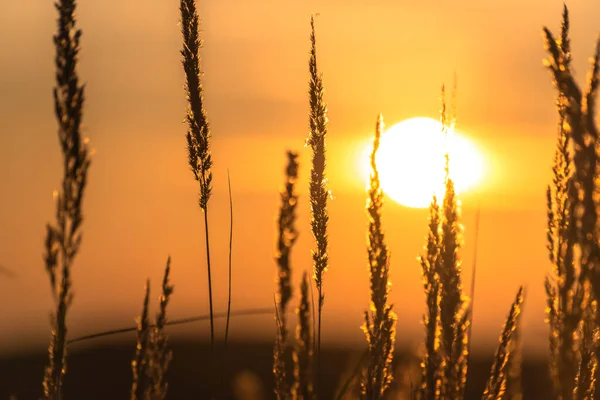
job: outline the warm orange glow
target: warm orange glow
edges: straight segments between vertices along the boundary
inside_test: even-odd
[[[434,192],[441,200],[444,192],[444,155],[447,148],[450,158],[450,175],[454,182],[458,193],[466,191],[481,181],[484,174],[484,163],[483,156],[470,141],[456,132],[444,133],[440,122],[430,118],[419,117],[406,120],[390,127],[383,134],[376,161],[383,191],[394,200],[408,207],[423,208],[429,206]],[[363,164],[366,178],[369,173],[368,155],[371,151],[371,145],[365,152]]]

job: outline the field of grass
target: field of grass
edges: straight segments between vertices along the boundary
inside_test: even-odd
[[[168,325],[191,322],[168,319],[168,302],[176,293],[176,282],[170,281],[171,259],[167,257],[156,316],[150,315],[150,284],[148,280],[136,331],[137,344],[126,368],[123,363],[124,349],[113,347],[69,359],[68,317],[77,284],[71,277],[81,246],[94,246],[82,240],[88,170],[95,167],[81,127],[86,108],[85,87],[78,72],[79,52],[86,40],[75,18],[77,0],[57,0],[57,29],[54,37],[56,76],[54,103],[63,168],[62,182],[55,194],[55,216],[46,228],[43,259],[54,299],[48,356],[42,365],[36,358],[12,359],[3,364],[5,381],[0,396],[21,393],[19,398],[36,398],[41,390],[45,400],[80,398],[82,390],[91,392],[89,399],[112,397],[117,389],[132,400],[155,400],[168,398],[321,399],[487,399],[597,399],[600,347],[600,222],[598,218],[600,195],[598,184],[600,137],[595,118],[595,99],[600,79],[600,40],[596,45],[586,83],[578,84],[572,73],[568,9],[564,7],[560,35],[543,28],[547,57],[545,61],[556,89],[557,137],[551,180],[547,189],[547,227],[547,248],[552,267],[545,279],[550,365],[522,361],[520,314],[527,298],[522,285],[506,308],[506,324],[498,329],[499,343],[491,364],[471,355],[471,325],[475,298],[465,290],[465,280],[474,282],[474,276],[463,276],[461,258],[463,249],[460,202],[450,172],[450,155],[445,155],[445,194],[440,198],[433,196],[429,209],[428,230],[419,259],[424,294],[423,343],[421,354],[400,354],[396,348],[397,331],[402,324],[395,311],[403,305],[389,302],[391,254],[386,242],[383,193],[376,158],[384,128],[383,116],[375,114],[365,217],[366,233],[365,256],[370,298],[364,307],[365,351],[353,356],[321,345],[327,295],[328,269],[344,267],[330,264],[327,156],[328,124],[326,93],[327,78],[320,73],[315,15],[310,17],[308,73],[308,119],[310,131],[306,144],[311,153],[311,166],[301,169],[296,151],[287,150],[279,207],[275,211],[277,225],[273,266],[278,275],[272,307],[274,342],[255,347],[255,355],[238,356],[250,350],[229,340],[230,319],[236,315],[231,309],[234,214],[229,183],[230,221],[210,221],[213,183],[210,112],[205,105],[202,78],[200,19],[195,0],[180,0],[181,57],[188,109],[182,111],[188,128],[185,138],[189,168],[197,185],[197,202],[202,214],[204,260],[198,262],[206,265],[210,343],[201,350],[189,350],[198,344],[171,344],[167,335]],[[224,338],[216,337],[214,301],[210,237],[214,224],[229,226],[229,286]],[[308,201],[312,239],[312,271],[297,271],[290,260],[297,236],[297,206],[304,206],[297,196],[299,172],[309,170]],[[440,119],[445,136],[452,136],[456,122],[455,88],[450,103],[442,84]],[[22,391],[33,382],[26,376],[34,365],[44,369],[39,388]],[[92,366],[111,370],[100,382]],[[268,365],[259,360],[267,347],[270,354]],[[182,361],[172,368],[172,355],[180,353]],[[79,384],[65,385],[65,377],[73,375]],[[99,333],[108,336],[118,332]]]

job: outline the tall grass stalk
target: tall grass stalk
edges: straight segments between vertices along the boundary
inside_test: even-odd
[[[325,174],[326,160],[325,153],[326,149],[327,123],[327,107],[324,101],[324,89],[322,77],[317,68],[316,43],[314,15],[311,15],[311,45],[309,65],[310,78],[309,83],[309,90],[310,110],[309,119],[310,133],[307,143],[312,149],[312,167],[311,171],[309,193],[311,212],[311,226],[316,245],[316,249],[312,251],[313,263],[313,278],[316,284],[318,296],[316,351],[316,391],[319,392],[320,370],[322,311],[324,301],[323,284],[323,275],[328,269],[328,242],[327,231],[328,219],[327,202],[329,195]]]
[[[468,298],[463,292],[461,280],[461,264],[458,254],[461,244],[461,228],[459,222],[459,207],[453,181],[450,176],[450,156],[446,150],[445,159],[445,191],[441,208],[435,195],[430,206],[429,225],[425,255],[420,257],[427,310],[424,320],[426,333],[425,344],[425,354],[422,364],[422,378],[418,393],[421,399],[451,399],[462,398],[465,390],[469,345],[469,330],[471,314],[468,304]],[[450,121],[448,118],[445,97],[445,87],[442,86],[441,124],[448,143],[455,127],[455,110]]]
[[[63,381],[67,368],[66,362],[67,314],[72,301],[71,282],[71,270],[82,240],[81,226],[83,221],[82,206],[90,159],[86,141],[81,134],[81,127],[84,99],[84,86],[79,82],[78,67],[81,32],[76,26],[75,12],[76,0],[59,0],[54,4],[58,13],[57,31],[54,36],[56,75],[56,85],[53,92],[55,113],[59,125],[58,136],[63,157],[63,167],[62,188],[56,192],[56,220],[54,224],[47,224],[44,255],[45,267],[50,279],[52,293],[56,308],[51,318],[52,334],[49,350],[49,359],[43,378],[44,398],[51,400],[61,400]]]
[[[291,397],[291,390],[289,378],[287,374],[288,369],[286,363],[286,349],[288,341],[288,333],[286,325],[286,317],[287,307],[292,295],[290,258],[291,250],[297,238],[298,233],[295,227],[297,202],[298,198],[295,189],[298,173],[297,153],[290,151],[286,153],[288,161],[285,171],[285,182],[280,194],[280,204],[277,222],[277,247],[275,257],[277,265],[278,290],[275,305],[277,327],[274,351],[273,368],[275,386],[274,390],[278,399],[286,399]]]
[[[367,366],[361,380],[362,399],[374,400],[383,398],[393,379],[392,365],[396,328],[396,315],[388,302],[390,257],[389,251],[386,245],[382,224],[381,210],[383,203],[383,193],[380,186],[379,176],[376,164],[376,157],[383,127],[383,119],[380,115],[377,121],[373,143],[373,148],[370,158],[371,173],[367,204],[368,224],[367,249],[368,257],[368,267],[370,278],[371,299],[370,304],[371,315],[365,310],[365,321],[362,327],[367,339],[369,356]]]
[[[457,254],[461,245],[458,202],[455,191],[454,183],[450,176],[449,155],[446,151],[445,160],[445,191],[441,213],[441,241],[439,251],[439,262],[436,266],[440,282],[440,304],[439,308],[441,339],[444,360],[443,376],[441,388],[441,393],[444,398],[452,399],[462,397],[465,388],[467,367],[466,362],[468,338],[466,332],[469,324],[468,309],[461,281],[461,263]],[[454,123],[448,121],[445,98],[445,89],[442,85],[442,102],[441,119],[443,130],[449,140],[450,129]]]
[[[483,395],[482,400],[502,400],[506,393],[507,381],[510,370],[510,357],[515,348],[514,336],[517,332],[519,324],[519,317],[521,313],[524,299],[523,287],[520,287],[515,300],[512,305],[499,340],[499,346],[495,354],[490,377],[488,381]]]
[[[199,19],[195,0],[180,0],[181,24],[181,30],[183,38],[182,61],[185,74],[187,99],[189,104],[187,115],[188,130],[187,134],[188,160],[195,179],[199,185],[199,204],[204,216],[205,240],[207,267],[211,339],[211,346],[213,358],[213,368],[216,368],[216,349],[214,327],[213,302],[209,237],[208,210],[207,205],[212,191],[212,159],[210,149],[210,128],[204,107],[203,90],[200,78],[201,71],[199,53],[202,43],[198,33],[199,29]]]

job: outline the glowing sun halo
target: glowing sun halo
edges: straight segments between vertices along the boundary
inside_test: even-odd
[[[419,208],[429,207],[434,192],[441,201],[444,193],[444,155],[447,148],[450,159],[450,176],[453,180],[458,193],[466,191],[480,181],[484,172],[484,164],[482,155],[470,141],[456,132],[451,132],[448,137],[443,133],[440,122],[430,118],[419,117],[406,120],[390,127],[383,132],[376,160],[382,189],[392,199],[408,207]],[[369,157],[373,145],[369,145],[365,152],[363,167],[368,172],[364,175],[368,177],[370,172]]]

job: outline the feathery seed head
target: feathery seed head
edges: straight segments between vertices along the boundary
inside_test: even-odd
[[[376,154],[378,150],[383,126],[383,120],[381,114],[377,119],[371,157],[371,170],[370,187],[368,191],[367,209],[368,223],[367,247],[368,261],[368,268],[370,276],[371,296],[370,306],[371,316],[365,311],[365,321],[362,327],[367,339],[369,356],[367,368],[362,377],[361,386],[363,397],[367,399],[379,399],[384,395],[392,381],[392,364],[395,335],[396,315],[387,301],[389,288],[389,251],[386,245],[382,225],[381,209],[383,202],[376,162]]]
[[[43,384],[45,399],[61,400],[63,379],[66,372],[66,337],[67,333],[66,318],[72,299],[70,269],[79,250],[82,238],[81,227],[83,220],[82,205],[87,179],[87,173],[91,162],[87,146],[88,141],[82,139],[81,130],[84,99],[84,86],[79,82],[78,69],[81,31],[76,28],[75,10],[76,6],[75,0],[58,0],[55,4],[58,15],[56,33],[53,38],[55,47],[56,85],[53,91],[55,113],[58,124],[58,138],[63,157],[63,176],[60,190],[55,191],[56,221],[54,225],[48,224],[46,230],[45,251],[44,258],[46,270],[49,276],[52,292],[56,305],[56,311],[52,318],[52,336],[49,348],[49,362],[45,372]]]
[[[287,151],[288,163],[285,169],[286,176],[284,186],[280,194],[281,201],[279,210],[278,221],[278,227],[277,248],[275,256],[278,268],[278,282],[279,286],[278,299],[279,313],[283,328],[282,337],[282,341],[286,342],[287,331],[285,327],[286,323],[285,316],[287,305],[292,295],[290,257],[291,249],[296,240],[298,233],[295,227],[296,215],[297,195],[295,192],[295,186],[298,174],[298,169],[297,152]]]
[[[187,119],[188,131],[186,136],[188,152],[188,161],[195,179],[199,182],[199,206],[205,212],[212,189],[212,158],[210,148],[210,140],[211,136],[210,129],[204,106],[203,87],[200,78],[201,74],[199,49],[203,46],[198,34],[199,26],[199,19],[195,0],[180,0],[181,24],[181,30],[183,38],[182,59],[186,81],[185,85],[188,103]]]

